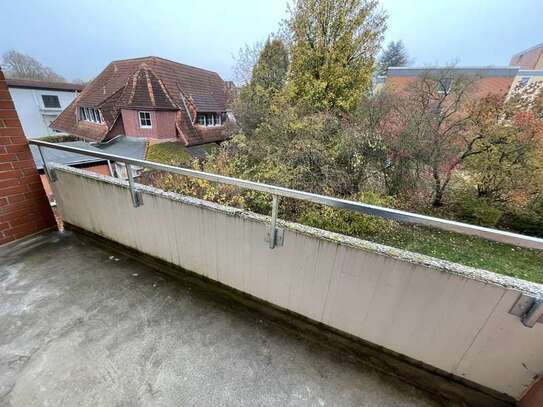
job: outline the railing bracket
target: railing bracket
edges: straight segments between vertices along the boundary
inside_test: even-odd
[[[131,196],[132,203],[135,208],[139,207],[139,206],[143,205],[143,197],[141,191],[137,190],[133,177],[132,168],[130,164],[125,164],[128,178],[129,188]]]
[[[275,193],[272,197],[272,209],[271,222],[270,226],[267,231],[265,241],[269,243],[269,248],[272,249],[278,246],[283,246],[284,238],[284,230],[277,228],[277,221],[279,205],[279,197]]]
[[[275,228],[275,238],[274,247],[277,246],[283,246],[284,242],[284,229],[280,228]],[[272,233],[273,233],[271,227],[268,227],[265,239],[265,242],[271,243]],[[274,248],[272,247],[270,246],[270,248]]]
[[[543,298],[536,299],[536,298],[529,296],[525,294],[521,294],[509,312],[511,314],[521,318],[522,323],[527,327],[533,328],[537,322],[543,323]]]

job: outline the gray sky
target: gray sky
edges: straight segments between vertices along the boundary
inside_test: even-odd
[[[13,49],[30,54],[68,79],[95,77],[111,60],[150,55],[154,55],[217,71],[225,79],[231,79],[232,56],[243,44],[265,39],[269,32],[277,31],[278,23],[286,14],[286,0],[209,0],[205,1],[167,0],[146,1],[142,0],[95,0],[86,2],[70,0],[23,0],[3,2],[0,17],[0,53]],[[543,1],[539,0],[454,0],[382,0],[382,6],[389,14],[386,40],[403,40],[416,65],[457,62],[461,65],[507,65],[512,54],[539,43],[543,42]]]

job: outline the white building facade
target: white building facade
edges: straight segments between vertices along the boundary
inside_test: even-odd
[[[49,127],[50,123],[74,100],[84,87],[84,85],[78,84],[48,82],[28,80],[8,79],[6,81],[25,134],[27,138],[37,138],[53,134],[56,132]]]

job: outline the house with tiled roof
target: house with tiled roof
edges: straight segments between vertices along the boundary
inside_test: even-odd
[[[228,94],[226,84],[217,73],[157,57],[144,57],[132,59],[115,61],[109,64],[59,116],[51,125],[53,129],[74,135],[86,141],[103,142],[122,134],[131,137],[141,137],[153,140],[177,140],[188,146],[224,141],[224,125],[227,119],[226,111]]]
[[[543,70],[543,43],[534,46],[520,52],[512,56],[510,63],[511,66],[516,66],[523,70]]]
[[[450,88],[457,78],[465,77],[469,77],[473,78],[473,97],[483,97],[492,94],[503,96],[507,95],[519,70],[518,67],[390,67],[387,71],[387,75],[384,81],[384,85],[389,89],[396,91],[402,91],[408,89],[410,85],[422,76],[428,74],[447,82],[440,85]]]

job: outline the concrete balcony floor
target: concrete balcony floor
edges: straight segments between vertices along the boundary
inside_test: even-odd
[[[445,406],[430,394],[415,388],[394,377],[386,375],[332,348],[294,334],[288,329],[241,305],[217,297],[198,286],[161,274],[142,263],[103,249],[71,232],[61,234],[50,232],[0,248],[0,406],[219,406]]]

